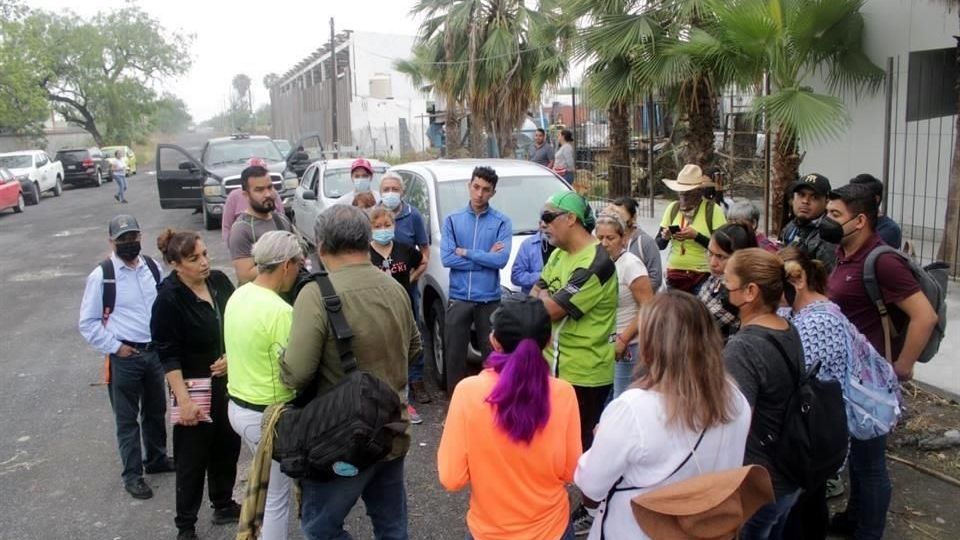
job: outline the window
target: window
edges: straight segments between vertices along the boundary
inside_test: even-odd
[[[307,190],[316,191],[316,186],[318,175],[319,168],[316,166],[311,166],[304,174],[301,180],[301,184],[303,188]]]
[[[559,191],[569,190],[565,183],[553,175],[543,175],[541,176],[501,177],[498,182],[496,195],[491,199],[490,204],[499,211],[509,217],[512,223],[514,234],[532,234],[538,231],[541,206],[550,196]],[[441,220],[451,213],[469,205],[469,199],[467,179],[438,183],[438,212]]]
[[[956,96],[955,85],[957,68],[955,48],[940,49],[910,52],[909,56],[906,110],[907,121],[924,120],[956,114]]]
[[[35,155],[36,162],[36,166],[39,167],[45,166],[49,161],[45,153],[39,153]]]
[[[423,217],[425,228],[429,236],[430,230],[430,219],[431,217],[429,192],[426,180],[419,175],[410,172],[402,171],[400,174],[404,181],[404,197],[408,203],[417,209]]]
[[[323,177],[323,196],[329,198],[338,198],[345,194],[354,191],[350,168],[336,168],[334,169],[325,169]],[[379,191],[379,186],[380,180],[386,169],[385,167],[374,167],[374,174],[371,183],[371,191]]]
[[[27,168],[31,167],[31,157],[28,155],[11,155],[9,156],[4,156],[0,157],[0,167],[12,169]]]

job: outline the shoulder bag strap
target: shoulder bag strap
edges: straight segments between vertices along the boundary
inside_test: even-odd
[[[880,255],[887,253],[892,253],[903,256],[900,252],[889,246],[882,245],[875,248],[868,254],[864,264],[863,275],[863,282],[868,296],[879,314],[884,336],[885,359],[894,363],[892,348],[892,339],[895,333],[890,316],[878,284],[876,272],[876,266]]]
[[[768,334],[763,334],[763,337],[777,349],[787,366],[789,372],[794,380],[794,387],[799,387],[802,382],[803,374],[802,370],[796,370],[790,357],[780,342],[772,336]],[[820,366],[818,361],[818,363],[816,367]]]
[[[337,294],[327,273],[322,271],[314,274],[314,279],[320,288],[324,306],[328,316],[329,325],[335,335],[338,353],[344,374],[347,374],[357,369],[357,362],[352,350],[351,342],[353,337],[352,331],[343,314],[341,299]]]
[[[105,327],[114,309],[116,301],[116,282],[114,269],[112,260],[108,258],[100,263],[102,275],[102,313],[101,322]]]
[[[142,255],[143,258],[146,265],[149,269],[153,276],[155,280],[157,285],[159,286],[161,282],[161,274],[158,266],[156,262],[150,257],[146,255]]]

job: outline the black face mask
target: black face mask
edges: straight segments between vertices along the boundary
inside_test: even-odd
[[[821,220],[819,225],[820,237],[824,241],[835,244],[839,244],[844,237],[848,235],[843,229],[844,225],[856,218],[852,218],[841,224],[837,221],[829,217],[824,216]]]
[[[722,287],[719,294],[719,298],[724,309],[735,317],[739,318],[739,306],[731,303],[730,296],[730,292],[726,287]]]
[[[130,242],[117,243],[115,246],[115,252],[120,259],[129,262],[135,260],[139,255],[141,251],[141,245],[140,241],[132,241]]]
[[[783,289],[784,296],[788,304],[792,307],[796,301],[797,291],[793,284],[788,282],[784,284],[784,291]]]

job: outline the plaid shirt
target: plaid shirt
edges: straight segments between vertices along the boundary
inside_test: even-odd
[[[725,288],[722,283],[722,276],[715,276],[711,275],[703,284],[699,290],[698,297],[704,304],[712,315],[718,324],[724,339],[725,340],[739,329],[740,323],[738,316],[727,309],[731,307],[728,301],[728,296]]]

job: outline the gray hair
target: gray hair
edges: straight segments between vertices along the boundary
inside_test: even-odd
[[[317,248],[322,254],[337,255],[345,253],[368,252],[371,239],[371,224],[368,214],[359,208],[350,205],[340,204],[334,204],[322,212],[317,218],[314,230]]]
[[[618,213],[608,212],[604,211],[599,214],[596,219],[596,225],[605,224],[614,226],[617,231],[619,236],[624,236],[626,229],[626,224]]]
[[[303,255],[298,238],[293,233],[286,231],[271,231],[266,233],[253,245],[251,253],[259,273],[270,273],[277,269],[282,263]]]
[[[401,186],[401,189],[405,191],[405,182],[401,175],[394,171],[387,171],[381,176],[380,183],[382,187],[383,181],[390,178],[398,180]]]
[[[727,221],[746,221],[751,224],[759,223],[760,217],[760,210],[756,204],[751,201],[739,201],[732,205],[727,212],[726,217]]]

